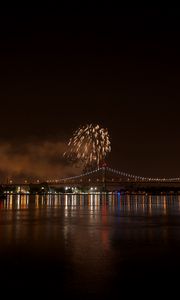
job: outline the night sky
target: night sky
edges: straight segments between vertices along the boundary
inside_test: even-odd
[[[10,164],[22,164],[21,158],[28,160],[29,151],[28,144],[31,149],[30,157],[37,156],[37,147],[46,148],[66,143],[74,131],[81,125],[88,123],[97,123],[109,130],[112,144],[112,151],[108,158],[108,163],[111,167],[138,175],[169,177],[180,176],[180,49],[179,36],[180,32],[179,15],[177,9],[164,11],[158,10],[127,10],[123,9],[114,15],[83,15],[54,13],[17,17],[12,15],[2,15],[0,23],[0,103],[1,118],[0,135],[0,171],[3,158],[10,160]],[[54,150],[56,158],[51,166],[64,165],[58,154],[58,148]],[[10,165],[7,170],[10,177],[13,173]],[[23,173],[22,168],[19,172]]]

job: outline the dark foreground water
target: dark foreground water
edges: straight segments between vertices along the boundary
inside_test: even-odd
[[[0,201],[0,280],[1,292],[6,291],[6,295],[11,292],[27,296],[31,294],[35,297],[37,291],[43,295],[50,294],[59,299],[75,298],[82,299],[112,299],[115,295],[122,299],[127,299],[129,295],[146,297],[155,294],[156,289],[163,295],[179,293],[180,253],[180,196],[124,195],[65,195],[63,196],[9,196],[7,200]]]

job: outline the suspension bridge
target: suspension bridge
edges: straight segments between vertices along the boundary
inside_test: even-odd
[[[7,184],[1,185],[4,190],[9,190],[13,187],[14,191],[21,193],[26,192],[32,189],[35,191],[41,189],[40,191],[44,192],[49,191],[64,190],[64,192],[71,190],[82,191],[80,190],[89,191],[134,191],[157,190],[180,191],[180,177],[172,178],[158,178],[144,177],[135,175],[120,171],[107,167],[102,167],[91,171],[74,176],[58,179],[48,179],[41,182],[39,180],[32,182],[25,181],[24,183],[19,183],[11,182]]]
[[[70,188],[78,186],[79,187],[92,188],[97,187],[97,189],[101,188],[105,190],[116,190],[139,189],[161,188],[174,189],[180,189],[180,177],[172,178],[160,178],[144,177],[135,175],[120,171],[107,167],[102,167],[86,173],[75,176],[65,178],[57,180],[47,180],[47,183],[52,186],[59,185]]]

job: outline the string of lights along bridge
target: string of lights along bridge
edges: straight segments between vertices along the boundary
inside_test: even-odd
[[[121,181],[123,177],[123,179],[128,181],[143,182],[180,182],[180,177],[170,178],[160,178],[144,177],[135,175],[120,171],[107,167],[100,167],[102,168],[98,168],[89,172],[84,173],[79,175],[68,177],[60,179],[52,180],[47,180],[47,182],[51,183],[66,182],[70,180],[77,180],[82,181],[80,180],[86,177],[89,177],[96,174],[100,172],[104,173],[107,172],[111,172],[112,176],[112,180],[114,176],[112,175],[122,177],[118,179]]]

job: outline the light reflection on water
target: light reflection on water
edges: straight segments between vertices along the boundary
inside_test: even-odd
[[[40,195],[31,195],[27,194],[21,195],[13,195],[9,194],[11,195],[7,195],[7,199],[2,200],[0,203],[0,210],[21,210],[31,208],[54,208],[61,208],[65,211],[70,210],[74,211],[83,208],[88,208],[89,212],[93,213],[104,210],[105,206],[109,210],[118,212],[119,213],[125,213],[134,214],[139,213],[152,215],[157,214],[162,214],[166,215],[172,211],[178,213],[180,210],[180,195],[153,195],[149,194],[145,195],[134,194],[130,195],[110,194],[74,194]]]
[[[91,298],[95,295],[99,295],[104,298],[109,297],[119,289],[119,283],[131,285],[137,280],[145,285],[151,282],[152,276],[156,282],[161,276],[166,284],[166,272],[172,274],[180,264],[179,252],[180,246],[180,195],[152,195],[86,194],[35,195],[27,195],[8,195],[7,199],[1,200],[0,205],[0,248],[1,280],[2,286],[7,284],[6,278],[15,287],[21,281],[23,287],[27,289],[33,277],[33,284],[36,288],[41,279],[43,286],[48,276],[48,286],[53,289],[61,287],[61,296],[63,292],[78,296],[85,299]],[[167,267],[164,273],[163,266]]]

